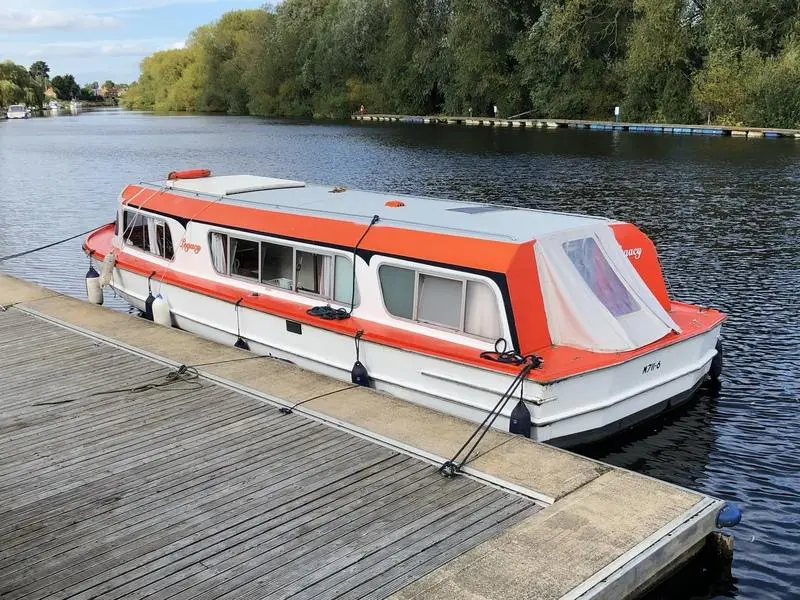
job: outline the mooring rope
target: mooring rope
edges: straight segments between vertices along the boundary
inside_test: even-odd
[[[439,468],[439,472],[446,477],[452,477],[463,471],[465,465],[506,405],[523,383],[530,371],[541,365],[541,359],[534,355],[528,355],[524,358],[524,365],[515,377],[508,388],[501,396],[496,404],[451,459],[443,463]],[[457,462],[459,457],[472,443],[472,445],[461,460]]]
[[[86,231],[63,239],[55,242],[21,252],[2,257],[0,257],[0,262],[20,257],[53,247],[55,246],[75,239],[89,234],[100,227],[95,227]]]

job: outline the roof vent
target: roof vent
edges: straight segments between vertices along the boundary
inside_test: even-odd
[[[470,214],[476,214],[501,211],[512,210],[512,208],[508,207],[492,205],[469,205],[462,207],[445,209],[452,212],[458,212]]]

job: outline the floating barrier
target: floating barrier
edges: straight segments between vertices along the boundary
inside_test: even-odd
[[[441,116],[437,117],[405,115],[378,115],[355,114],[350,118],[361,121],[462,125],[475,126],[530,128],[564,128],[600,131],[626,131],[636,133],[651,133],[662,134],[724,136],[755,138],[787,138],[800,139],[800,129],[765,130],[760,128],[718,126],[686,125],[631,123],[608,121],[595,121],[564,119],[527,119],[460,116]]]

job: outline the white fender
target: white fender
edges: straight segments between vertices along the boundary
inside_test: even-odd
[[[152,305],[153,321],[157,324],[169,327],[172,325],[170,309],[167,300],[158,293]]]
[[[100,284],[100,277],[95,268],[91,265],[85,279],[87,296],[88,301],[102,306],[104,300],[102,288]]]

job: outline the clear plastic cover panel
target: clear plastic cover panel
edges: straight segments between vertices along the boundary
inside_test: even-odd
[[[561,244],[573,265],[594,294],[616,318],[639,310],[639,306],[627,290],[609,264],[593,236],[565,242]]]
[[[572,346],[599,352],[611,352],[632,350],[656,341],[673,330],[680,331],[670,316],[658,302],[626,257],[609,227],[605,224],[594,227],[562,232],[537,240],[534,248],[550,334],[554,344]]]

